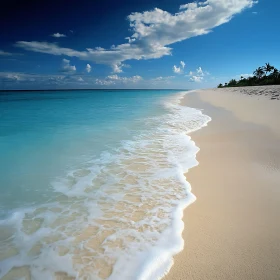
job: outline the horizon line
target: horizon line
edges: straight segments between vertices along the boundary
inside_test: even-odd
[[[189,89],[177,89],[173,88],[163,89],[159,88],[155,89],[147,88],[140,88],[134,89],[136,88],[127,89],[118,88],[120,89],[114,89],[106,88],[108,89],[102,88],[94,88],[90,89],[0,89],[0,92],[4,92],[9,91],[9,92],[14,91],[14,92],[19,91],[77,91],[82,90],[86,91],[93,90],[191,90]]]

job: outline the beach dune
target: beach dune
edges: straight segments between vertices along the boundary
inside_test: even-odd
[[[272,87],[258,87],[225,89],[203,90],[187,94],[182,102],[186,106],[202,109],[204,113],[210,116],[212,120],[207,127],[191,134],[192,138],[201,149],[197,156],[199,166],[190,170],[186,175],[187,180],[191,183],[193,192],[197,197],[196,202],[185,210],[184,217],[185,229],[183,235],[185,242],[185,249],[175,257],[175,263],[170,272],[164,279],[168,280],[193,279],[241,279],[280,280],[280,221],[279,217],[280,209],[280,101],[274,100],[279,98],[280,86]]]

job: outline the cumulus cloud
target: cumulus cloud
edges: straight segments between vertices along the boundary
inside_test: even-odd
[[[89,73],[91,72],[92,68],[90,64],[87,64],[86,67],[86,72]]]
[[[185,76],[190,77],[189,81],[190,80],[192,82],[201,82],[203,81],[205,76],[210,75],[210,73],[209,72],[202,69],[202,67],[198,67],[195,71],[191,71],[188,73],[190,74]]]
[[[55,33],[49,36],[51,36],[57,38],[68,37],[64,34],[59,33]]]
[[[195,76],[190,77],[190,81],[195,82],[202,82],[204,78],[201,76],[197,76],[193,75]]]
[[[185,5],[180,5],[180,8],[178,9],[182,10],[191,9],[189,10],[193,9],[196,9],[198,6],[197,2],[192,2],[194,3],[183,4]]]
[[[137,75],[130,77],[121,77],[115,74],[116,75],[110,75],[103,79],[97,79],[95,80],[95,84],[104,86],[122,84],[134,84],[144,79],[141,76]]]
[[[76,67],[73,65],[74,66],[70,65],[70,60],[64,59],[62,61],[62,66],[61,71],[63,72],[67,72],[72,73],[76,71]]]
[[[130,68],[130,65],[122,63],[117,63],[119,64],[114,64],[112,65],[112,69],[114,73],[123,73],[123,68]]]
[[[180,65],[182,66],[177,67],[175,64],[173,67],[173,72],[177,74],[182,74],[184,71],[185,66],[185,62],[184,61],[180,61]]]
[[[114,74],[115,73],[122,73],[123,72],[122,68],[122,66],[123,68],[122,63],[117,63],[119,64],[113,64],[112,66]]]
[[[173,72],[177,74],[183,73],[182,72],[181,68],[176,66],[175,64],[173,67]]]
[[[196,71],[199,76],[204,76],[204,73],[201,67],[199,67]]]
[[[75,56],[81,59],[96,62],[94,63],[110,65],[116,73],[120,73],[122,62],[133,59],[137,60],[144,59],[156,59],[167,55],[171,55],[172,49],[170,45],[193,37],[209,33],[214,28],[230,21],[233,17],[247,8],[251,8],[258,1],[252,0],[208,0],[203,2],[197,2],[181,5],[179,10],[175,15],[157,8],[150,11],[132,13],[128,17],[130,28],[133,33],[130,37],[126,37],[127,42],[116,46],[114,44],[110,49],[99,48],[88,48],[83,51],[78,51],[73,49],[60,47],[56,44],[44,42],[30,41],[32,42],[22,41],[17,42],[15,46],[31,51],[46,53],[54,55],[58,55]]]

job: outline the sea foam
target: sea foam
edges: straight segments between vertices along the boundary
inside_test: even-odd
[[[8,233],[1,237],[0,279],[19,279],[18,275],[23,279],[126,279],[153,280],[162,278],[169,270],[173,263],[173,256],[184,248],[182,233],[184,226],[182,219],[184,208],[194,201],[195,197],[191,192],[191,187],[184,175],[189,169],[197,165],[196,155],[199,150],[188,134],[205,126],[211,119],[199,110],[180,105],[180,101],[186,93],[180,93],[165,98],[161,101],[166,113],[155,117],[138,119],[140,130],[135,126],[133,139],[122,142],[121,146],[110,152],[103,152],[100,156],[86,162],[80,167],[53,182],[53,187],[57,194],[57,198],[44,205],[17,210],[9,219],[0,221],[0,229],[5,229]]]

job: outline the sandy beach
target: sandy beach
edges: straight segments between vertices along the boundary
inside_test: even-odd
[[[193,192],[197,197],[197,201],[185,210],[184,217],[185,228],[183,235],[185,242],[184,250],[174,258],[174,265],[164,280],[199,279],[270,279],[280,279],[280,224],[279,220],[280,202],[280,105],[279,98],[280,86],[260,87],[202,90],[187,95],[182,102],[187,106],[202,109],[204,113],[210,116],[212,120],[207,127],[191,134],[192,138],[201,149],[197,156],[200,165],[192,169],[186,175],[187,180],[191,183]]]

